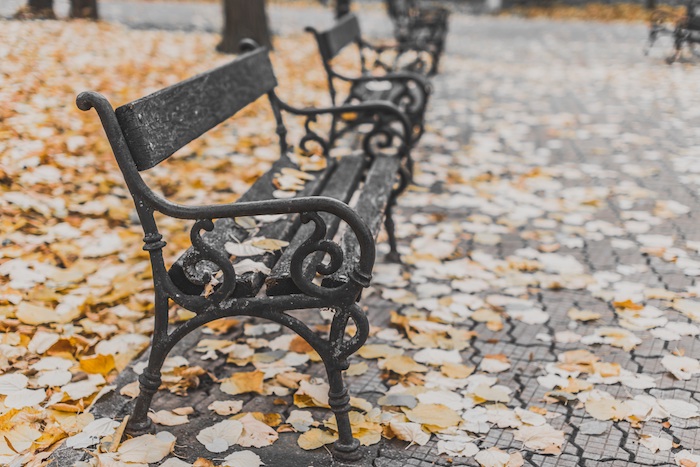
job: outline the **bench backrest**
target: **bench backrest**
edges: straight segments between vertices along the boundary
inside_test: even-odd
[[[408,17],[409,13],[411,9],[416,7],[416,4],[414,0],[385,0],[388,14],[394,20],[403,20]]]
[[[246,106],[274,89],[277,83],[266,48],[259,48],[251,52],[246,53],[229,63],[166,88],[117,108],[116,115],[130,151],[139,171],[154,167],[188,143],[229,118]]]
[[[357,43],[361,36],[359,24],[357,17],[353,14],[347,14],[341,18],[329,29],[319,32],[312,28],[306,28],[315,34],[322,57],[325,62],[329,61],[335,57],[343,49],[350,44]]]

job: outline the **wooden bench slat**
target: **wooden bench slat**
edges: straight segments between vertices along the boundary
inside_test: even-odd
[[[202,262],[192,265],[188,264],[197,256],[195,251],[191,246],[173,265],[169,272],[174,281],[184,292],[197,294],[201,292],[205,275],[216,273],[219,269],[214,263]],[[224,218],[215,221],[215,228],[210,232],[204,232],[202,236],[206,243],[218,250],[223,251],[227,242],[243,242],[248,236],[248,231],[236,224],[234,219]],[[273,192],[276,188],[272,183],[274,176],[284,168],[298,168],[286,155],[276,161],[270,170],[260,177],[238,201],[242,202],[273,199]],[[255,236],[289,241],[300,226],[299,215],[290,214],[279,220],[262,225]],[[248,273],[238,277],[235,296],[250,296],[255,295],[264,282],[264,276],[252,273]],[[311,173],[317,178],[307,181],[303,189],[296,196],[308,196],[317,195],[325,185],[328,178],[333,172],[334,161],[330,160],[328,169]],[[273,265],[280,252],[253,257],[249,259],[262,262],[269,267]]]
[[[369,228],[374,238],[378,235],[401,162],[398,157],[378,157],[373,163],[367,174],[361,194],[354,207],[356,211]],[[340,269],[330,276],[324,279],[323,284],[329,286],[335,286],[348,281],[349,275],[354,265],[352,261],[344,261]],[[353,232],[348,229],[343,236],[340,245],[346,258],[355,258],[359,253],[359,247],[357,239]]]
[[[341,158],[321,195],[348,202],[357,188],[366,165],[366,157],[361,156],[346,156]],[[291,259],[298,246],[308,239],[316,226],[312,223],[307,223],[299,228],[286,251],[282,255],[266,280],[266,293],[271,296],[296,293],[300,292],[291,278],[290,269]],[[327,238],[332,239],[340,225],[340,219],[336,216],[326,213],[320,213],[321,218],[325,221],[327,229]],[[304,264],[303,270],[306,277],[313,277],[316,267],[323,259],[324,254],[318,253],[310,256]]]
[[[115,112],[138,170],[144,170],[154,167],[191,141],[232,116],[238,111],[273,89],[277,84],[266,48],[262,48],[246,54],[227,64],[196,76],[117,108]]]

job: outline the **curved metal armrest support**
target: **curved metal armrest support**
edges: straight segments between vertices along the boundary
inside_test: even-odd
[[[419,9],[416,16],[418,20],[426,22],[433,23],[445,21],[450,14],[450,10],[446,8],[437,6],[430,7],[423,7]]]
[[[203,206],[188,206],[176,204],[164,199],[154,208],[160,212],[171,217],[192,220],[227,218],[262,215],[325,212],[335,215],[347,223],[357,237],[361,247],[359,265],[361,272],[369,276],[375,261],[374,242],[372,235],[368,227],[355,211],[346,204],[333,198],[321,196],[313,196],[288,199],[277,199]]]
[[[297,115],[311,117],[323,114],[328,114],[338,116],[351,113],[387,115],[396,118],[402,126],[403,135],[402,136],[403,142],[408,145],[410,144],[412,132],[412,125],[406,115],[397,106],[390,102],[386,101],[382,101],[353,104],[347,104],[334,107],[315,108],[311,107],[302,109],[294,107],[277,98],[280,108],[290,113]]]
[[[379,54],[391,50],[399,50],[399,44],[389,44],[379,45],[368,42],[363,39],[358,39],[358,45],[362,48],[366,48],[371,50]]]
[[[381,76],[365,75],[354,77],[349,77],[335,73],[338,78],[349,82],[356,83],[374,81],[384,81],[407,82],[411,81],[416,83],[416,84],[423,93],[425,98],[432,92],[432,88],[428,80],[420,74],[408,71],[393,71]]]
[[[299,289],[304,293],[310,296],[325,298],[337,297],[336,293],[349,294],[345,299],[353,301],[361,288],[369,286],[376,254],[373,236],[368,226],[353,209],[343,202],[329,197],[312,196],[289,199],[277,199],[238,203],[192,207],[173,204],[165,200],[165,204],[154,208],[171,217],[197,220],[191,234],[193,246],[202,254],[199,260],[209,260],[218,265],[223,272],[223,282],[208,302],[219,303],[230,296],[236,285],[235,267],[228,261],[228,255],[215,251],[204,242],[199,234],[201,229],[212,231],[214,219],[261,215],[299,213],[303,222],[315,221],[316,227],[314,234],[295,250],[291,262],[292,278]],[[331,256],[330,265],[320,265],[317,270],[324,275],[332,274],[346,261],[353,261],[354,266],[350,270],[350,282],[333,288],[318,286],[302,273],[302,265],[308,256],[322,250]],[[326,212],[334,215],[346,222],[357,238],[359,247],[359,258],[345,258],[340,246],[326,238],[326,225],[318,212]],[[206,301],[201,297],[192,299],[201,302]]]

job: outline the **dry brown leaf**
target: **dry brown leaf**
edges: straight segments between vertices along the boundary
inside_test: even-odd
[[[220,388],[222,392],[232,395],[237,395],[252,392],[259,393],[263,393],[263,383],[264,373],[261,371],[254,371],[252,372],[241,372],[235,373],[230,377],[222,380]]]
[[[459,425],[462,419],[455,411],[441,404],[424,404],[418,403],[414,409],[403,409],[406,416],[410,421],[422,424],[427,429],[432,432],[439,431],[443,429]]]
[[[386,370],[388,370],[401,375],[405,375],[412,372],[424,373],[428,371],[428,367],[418,363],[411,357],[403,355],[396,355],[380,361],[378,363],[379,368]]]
[[[319,448],[327,444],[333,443],[338,437],[328,431],[315,428],[313,428],[299,436],[297,442],[300,447],[305,450],[311,450]]]

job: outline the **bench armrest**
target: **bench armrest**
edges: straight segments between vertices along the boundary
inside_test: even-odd
[[[379,45],[370,43],[360,38],[358,44],[362,50],[367,49],[371,51],[375,54],[373,58],[370,69],[374,70],[380,69],[389,74],[402,72],[399,66],[399,60],[406,54],[412,52],[432,54],[433,52],[430,43],[424,43],[421,41],[411,41],[408,47],[401,40],[397,43]],[[389,52],[393,53],[386,56]]]
[[[373,81],[383,81],[414,82],[421,91],[425,99],[432,93],[432,88],[428,80],[423,76],[417,73],[409,71],[392,71],[382,75],[363,75],[354,77],[350,77],[334,72],[334,75],[339,79],[353,83],[357,83]]]
[[[318,108],[313,107],[303,108],[294,107],[286,103],[275,96],[277,102],[282,109],[294,115],[305,116],[309,119],[314,120],[317,116],[325,114],[331,115],[335,117],[340,117],[345,114],[356,114],[370,115],[387,116],[398,121],[402,128],[402,134],[398,135],[401,139],[403,147],[399,151],[401,157],[409,157],[408,151],[411,145],[412,129],[412,125],[405,113],[392,103],[387,101],[370,102],[354,104],[347,104],[338,106]],[[388,122],[382,120],[381,124],[387,124]]]
[[[295,251],[291,266],[301,268],[306,257],[318,251],[323,251],[329,254],[331,258],[330,266],[321,271],[324,275],[332,274],[346,261],[354,261],[354,258],[344,258],[341,248],[332,241],[325,239],[326,226],[318,212],[326,212],[336,216],[345,222],[357,238],[360,249],[359,255],[348,284],[333,288],[318,286],[301,274],[293,275],[294,283],[300,290],[308,295],[323,298],[329,298],[336,295],[342,287],[358,291],[362,287],[368,287],[376,255],[373,235],[367,225],[354,210],[345,203],[330,197],[318,196],[311,196],[288,199],[276,199],[215,205],[195,206],[180,205],[161,198],[152,203],[154,209],[168,216],[176,218],[196,220],[191,235],[193,247],[198,251],[200,260],[206,260],[215,263],[223,272],[223,282],[209,301],[214,302],[227,298],[234,290],[236,284],[235,269],[224,252],[215,251],[205,243],[200,234],[201,230],[211,231],[214,227],[214,219],[279,214],[301,214],[303,222],[313,221],[316,225],[315,232]]]

